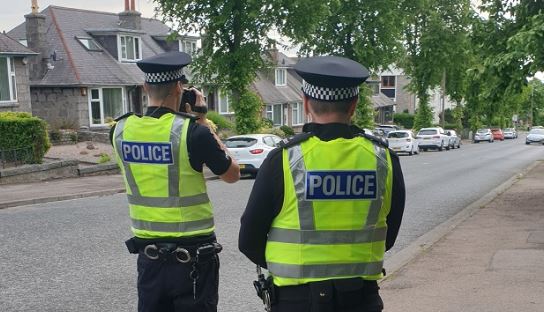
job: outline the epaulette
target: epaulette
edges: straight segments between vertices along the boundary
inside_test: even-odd
[[[117,122],[132,115],[136,115],[135,114],[134,112],[129,112],[125,114],[114,119],[115,122]]]
[[[385,148],[388,148],[388,142],[382,138],[367,133],[363,131],[363,132],[359,134],[360,136],[364,137],[369,140],[370,140],[376,144],[381,146]]]
[[[307,140],[315,134],[311,133],[304,132],[293,136],[289,138],[286,138],[279,142],[279,147],[286,149],[301,143]]]
[[[181,112],[173,112],[173,114],[181,116],[185,118],[188,118],[192,120],[196,120],[200,118],[199,117],[195,115],[187,113]]]

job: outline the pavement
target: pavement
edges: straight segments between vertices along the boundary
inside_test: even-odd
[[[428,311],[459,312],[544,311],[544,230],[544,161],[539,161],[523,172],[515,176],[441,225],[424,235],[386,261],[388,275],[380,282],[381,294],[385,303],[385,311],[392,312]],[[102,196],[125,191],[120,175],[59,180],[30,184],[0,185],[0,208],[91,196]],[[207,179],[216,178],[208,172]]]
[[[18,206],[44,203],[57,201],[74,199],[87,197],[104,196],[125,192],[125,187],[123,179],[120,175],[104,175],[97,176],[63,179],[58,179],[41,182],[20,184],[14,184],[0,185],[0,209]],[[218,178],[210,170],[204,167],[204,175],[206,180],[213,180]]]

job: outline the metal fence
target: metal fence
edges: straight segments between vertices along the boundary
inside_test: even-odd
[[[0,150],[0,165],[2,169],[9,167],[15,166],[15,167],[23,165],[32,161],[33,157],[33,149],[32,145],[27,147],[24,147],[12,149],[8,149]]]

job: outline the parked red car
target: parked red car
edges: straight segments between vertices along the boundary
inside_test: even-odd
[[[504,141],[504,134],[501,129],[497,128],[492,128],[491,131],[493,135],[494,140],[497,140]]]

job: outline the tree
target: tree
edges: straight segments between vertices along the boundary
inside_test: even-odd
[[[450,90],[445,91],[459,102],[462,97],[464,86],[464,71],[467,55],[466,50],[468,39],[466,35],[470,24],[470,0],[444,0],[430,1],[424,0],[410,1],[403,1],[403,10],[406,14],[406,24],[404,35],[407,47],[407,56],[402,64],[405,71],[411,78],[409,89],[416,94],[419,100],[419,106],[415,120],[415,128],[432,125],[433,116],[429,106],[429,90],[434,88],[441,84],[445,84]],[[451,75],[452,79],[446,79]]]
[[[163,16],[165,22],[174,26],[176,33],[199,33],[203,36],[202,47],[192,66],[195,77],[195,82],[206,83],[213,81],[224,89],[232,91],[233,102],[237,103],[256,77],[256,71],[265,65],[262,55],[270,44],[268,34],[274,25],[277,15],[273,10],[272,1],[210,0],[154,0],[158,5],[157,13]],[[243,105],[234,105],[235,111],[240,120],[248,120],[258,117],[253,115],[253,110],[248,111],[249,115],[244,115]],[[253,120],[247,125],[240,126],[252,128]]]
[[[264,105],[261,99],[258,95],[250,91],[246,91],[242,93],[238,102],[235,102],[233,107],[237,114],[235,115],[236,125],[236,129],[239,134],[254,133],[258,131],[261,126],[261,123],[258,115]]]
[[[394,63],[403,53],[403,47],[401,37],[403,22],[403,16],[397,0],[370,1],[348,0],[284,0],[280,2],[278,11],[282,12],[279,30],[282,34],[290,38],[295,44],[300,45],[300,54],[327,55],[339,55],[357,61],[373,71],[377,71]],[[367,85],[362,85],[360,93],[359,101],[353,123],[361,127],[374,127],[374,111],[370,97],[372,93]]]

